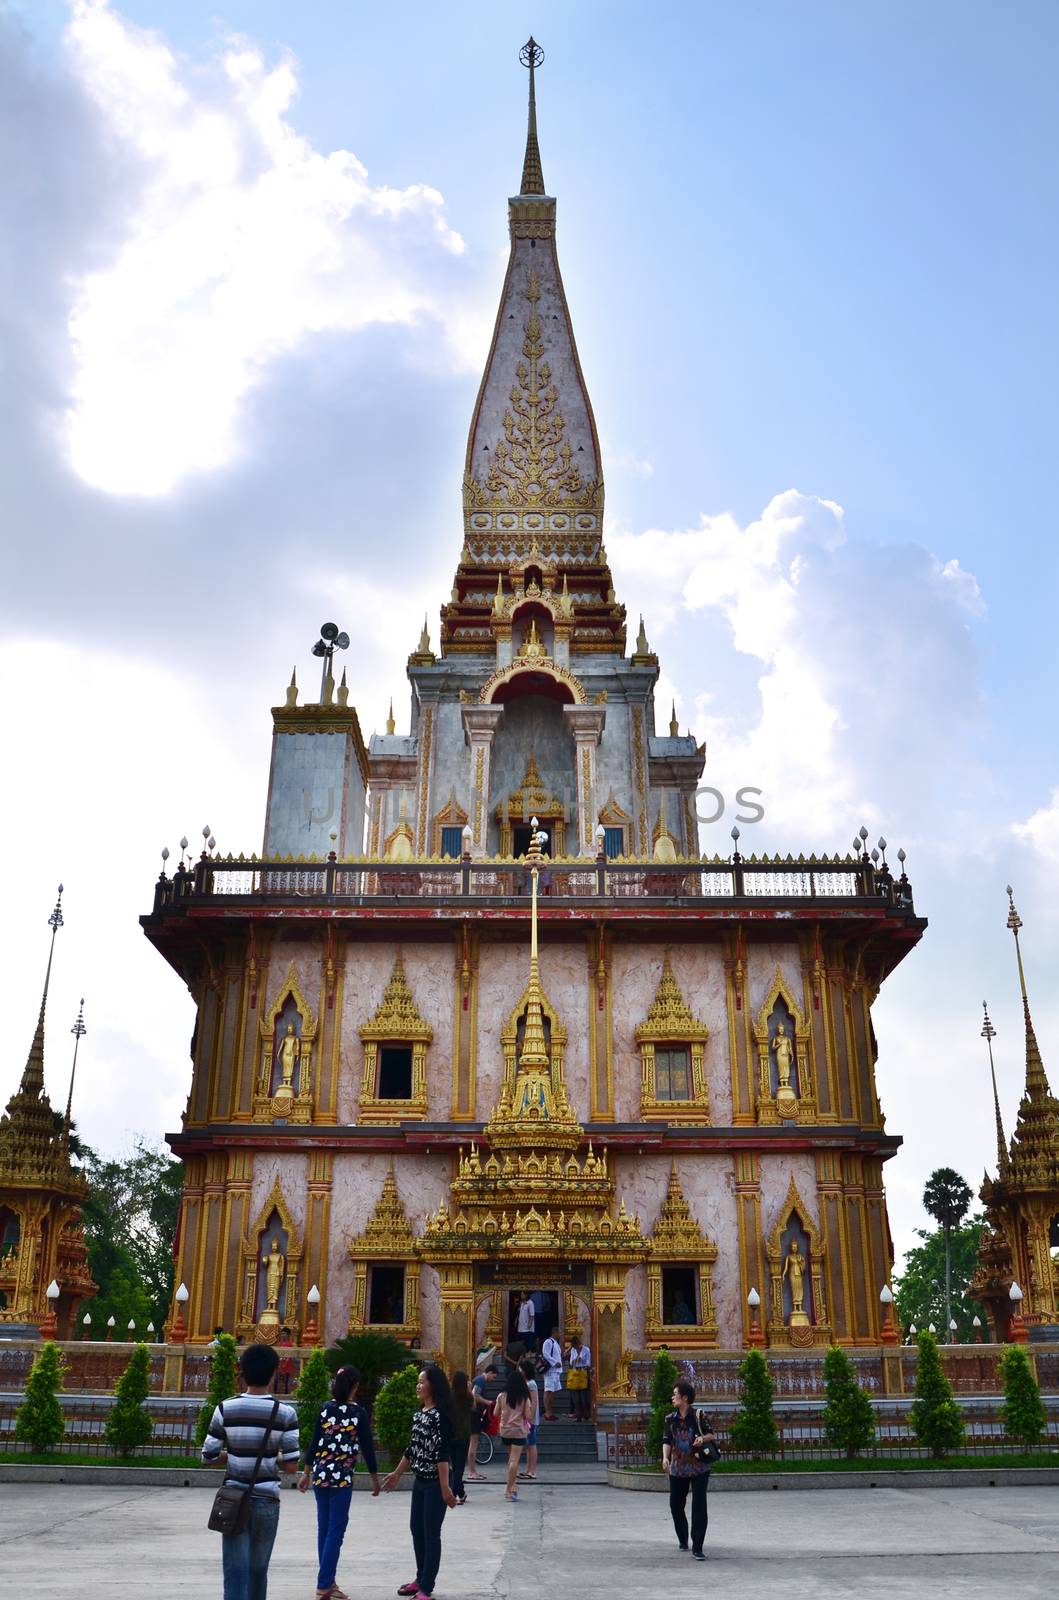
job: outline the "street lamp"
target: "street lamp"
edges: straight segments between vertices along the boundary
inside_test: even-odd
[[[57,1304],[61,1291],[57,1281],[53,1278],[45,1291],[48,1304],[46,1317],[40,1328],[41,1337],[45,1339],[54,1339],[57,1332],[57,1316],[56,1312]]]
[[[90,1313],[86,1312],[82,1320],[82,1330],[83,1328],[82,1338],[87,1340],[90,1336],[90,1332],[92,1321]]]
[[[113,1333],[116,1323],[116,1318],[112,1314],[107,1321],[107,1330],[106,1339],[109,1341],[113,1339]]]
[[[972,1326],[974,1330],[974,1338],[976,1343],[982,1343],[981,1332],[982,1325],[981,1320],[977,1314],[972,1318]]]
[[[950,1319],[949,1326],[949,1343],[956,1343],[957,1341],[955,1336],[957,1331],[957,1324],[955,1319]]]
[[[170,1331],[170,1338],[172,1343],[181,1343],[186,1340],[187,1328],[184,1318],[184,1310],[189,1298],[189,1292],[186,1285],[182,1281],[175,1292],[174,1298],[176,1305],[176,1311]]]
[[[1028,1339],[1028,1333],[1021,1314],[1021,1305],[1024,1297],[1021,1288],[1018,1283],[1013,1281],[1009,1290],[1009,1299],[1012,1304],[1012,1313],[1009,1325],[1010,1342],[1025,1343]]]
[[[134,1335],[136,1330],[136,1322],[131,1318],[126,1329],[130,1335]]]
[[[747,1305],[749,1309],[750,1321],[750,1326],[748,1334],[748,1344],[754,1347],[761,1347],[764,1343],[764,1337],[760,1326],[759,1311],[761,1299],[756,1287],[751,1287],[747,1295]]]
[[[307,1346],[316,1346],[320,1341],[318,1322],[321,1295],[318,1287],[314,1282],[307,1293],[308,1317],[306,1327],[303,1334],[303,1343]]]
[[[888,1284],[884,1284],[880,1291],[879,1297],[883,1310],[883,1318],[881,1332],[881,1343],[893,1345],[899,1343],[899,1336],[894,1321],[893,1315],[894,1295]]]
[[[909,1325],[908,1334],[910,1340],[914,1340],[917,1335],[917,1329],[914,1323]]]

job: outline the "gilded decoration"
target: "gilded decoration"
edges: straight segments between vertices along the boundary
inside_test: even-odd
[[[293,1123],[310,1123],[313,1111],[312,1075],[312,1054],[317,1025],[298,981],[293,961],[271,1009],[259,1022],[259,1067],[255,1085],[252,1114],[255,1121],[284,1120]],[[296,1028],[287,1002],[291,1001],[298,1020]]]
[[[694,1218],[683,1193],[675,1160],[671,1166],[667,1192],[655,1227],[648,1240],[651,1252],[647,1262],[648,1294],[645,1331],[647,1347],[717,1344],[717,1321],[713,1298],[712,1269],[719,1252]],[[666,1321],[664,1314],[663,1272],[666,1267],[690,1265],[696,1273],[697,1305],[688,1305],[689,1316],[683,1321]]]
[[[499,855],[506,858],[513,856],[513,826],[516,821],[529,821],[533,817],[548,825],[552,841],[552,856],[559,857],[565,853],[565,808],[561,799],[549,793],[540,775],[535,753],[531,748],[528,756],[525,772],[520,786],[495,808],[495,814],[500,832]]]
[[[457,827],[461,829],[468,823],[468,814],[459,804],[453,789],[445,806],[433,817],[433,830],[432,853],[437,857],[442,856],[442,830],[447,827]]]
[[[632,834],[633,818],[619,804],[611,787],[606,801],[598,815],[598,822],[606,828],[620,829],[622,833],[622,842],[619,854],[623,856],[630,854],[632,847]]]
[[[483,482],[469,473],[464,480],[464,511],[520,509],[571,509],[602,513],[603,492],[601,479],[584,479],[575,461],[545,350],[537,307],[541,293],[536,273],[531,271],[525,295],[530,307],[524,330],[522,351],[503,424],[502,437],[496,441],[490,453],[491,464]]]
[[[764,1241],[769,1277],[767,1333],[770,1345],[806,1346],[831,1343],[831,1329],[827,1318],[823,1284],[824,1255],[824,1236],[813,1220],[792,1176],[777,1222]],[[807,1252],[795,1232],[785,1243],[784,1236],[796,1220],[808,1246]],[[785,1311],[784,1285],[789,1289],[792,1303],[790,1313]]]
[[[768,993],[752,1027],[757,1056],[757,1110],[759,1124],[775,1124],[788,1119],[810,1124],[816,1121],[817,1111],[811,1064],[811,1026],[804,1016],[781,970],[777,965]],[[791,1022],[780,1014],[770,1035],[770,1023],[781,1001]]]
[[[433,1027],[420,1014],[405,975],[402,952],[398,950],[389,980],[374,1016],[358,1030],[364,1049],[364,1058],[359,1118],[361,1122],[395,1123],[406,1120],[423,1120],[428,1114],[426,1067],[427,1049],[433,1038]],[[407,1045],[411,1052],[410,1094],[407,1098],[385,1097],[380,1092],[380,1048],[387,1045]]]
[[[635,1029],[635,1037],[641,1051],[641,1116],[647,1120],[683,1121],[703,1125],[709,1124],[710,1110],[704,1063],[705,1044],[709,1036],[709,1029],[693,1015],[677,982],[668,949],[664,956],[661,975],[655,997],[646,1017]],[[682,1046],[687,1056],[687,1092],[673,1097],[673,1080],[669,1079],[669,1094],[664,1094],[665,1084],[659,1082],[659,1053],[665,1049],[668,1056],[679,1051]]]
[[[588,696],[580,680],[567,668],[559,664],[549,657],[539,659],[517,659],[496,669],[485,681],[479,694],[479,702],[484,705],[493,703],[499,690],[522,674],[527,673],[543,674],[553,679],[557,684],[568,692],[572,703],[580,705],[588,705]]]
[[[236,1334],[237,1340],[275,1343],[282,1329],[290,1329],[294,1344],[298,1344],[301,1325],[299,1296],[303,1251],[303,1242],[287,1204],[278,1176],[270,1193],[249,1232],[241,1241],[241,1293]]]
[[[368,1331],[388,1334],[413,1344],[419,1339],[419,1291],[420,1269],[416,1242],[397,1188],[392,1157],[379,1199],[362,1233],[349,1241],[348,1250],[354,1266],[354,1280],[348,1325],[350,1334]],[[401,1271],[404,1277],[399,1306],[388,1308],[401,1313],[390,1320],[375,1320],[371,1317],[372,1299],[371,1271],[384,1263]]]

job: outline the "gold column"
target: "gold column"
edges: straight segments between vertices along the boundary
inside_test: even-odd
[[[816,1154],[817,1184],[821,1226],[825,1241],[827,1299],[835,1341],[839,1344],[849,1343],[852,1339],[850,1312],[850,1280],[842,1187],[841,1161],[837,1151],[824,1149]]]
[[[846,1155],[842,1158],[843,1180],[843,1199],[848,1247],[851,1318],[851,1329],[856,1343],[871,1343],[877,1340],[877,1290],[873,1290],[868,1281],[871,1259],[866,1221],[863,1158],[858,1155]]]
[[[228,1172],[223,1204],[223,1222],[217,1254],[216,1323],[230,1333],[234,1330],[238,1317],[238,1302],[242,1272],[242,1240],[249,1227],[250,1217],[249,1212],[252,1176],[252,1157],[250,1152],[239,1149],[228,1152]]]
[[[725,990],[729,1045],[729,1061],[734,1125],[753,1124],[756,1120],[756,1078],[755,1053],[751,1037],[747,968],[742,930],[738,928],[733,935],[726,935],[722,946],[725,978]]]
[[[468,1262],[451,1264],[439,1264],[441,1325],[440,1338],[442,1360],[450,1373],[461,1369],[470,1373],[473,1369],[474,1303],[473,1266]]]
[[[476,1117],[477,1012],[480,945],[479,934],[464,923],[456,934],[454,981],[453,1071],[452,1118],[458,1121],[473,1121]]]
[[[208,1340],[218,1322],[219,1246],[223,1215],[227,1160],[226,1151],[212,1151],[207,1155],[202,1197],[202,1218],[199,1230],[187,1311],[189,1338]]]
[[[612,949],[608,944],[605,928],[601,924],[586,933],[586,955],[588,971],[588,1029],[590,1060],[590,1121],[613,1121],[615,1116],[614,1095],[612,1007]]]
[[[218,994],[211,976],[207,970],[200,980],[195,1000],[196,1006],[196,1022],[194,1040],[194,1054],[187,1120],[191,1124],[201,1124],[207,1121],[209,1101],[208,1095],[217,1024]]]
[[[329,923],[321,954],[319,1018],[314,1050],[316,1080],[314,1089],[312,1118],[314,1123],[332,1123],[336,1121],[341,1038],[341,1025],[346,943],[344,936],[335,933],[333,926]]]
[[[811,1032],[813,1068],[817,1103],[817,1120],[821,1123],[834,1123],[837,1119],[834,1068],[827,1018],[826,978],[819,927],[810,935],[806,935],[802,942],[803,985],[806,1001],[806,1012]]]
[[[297,1309],[300,1326],[304,1332],[309,1310],[304,1299],[314,1282],[320,1291],[319,1322],[320,1335],[326,1345],[325,1321],[328,1311],[327,1293],[329,1224],[333,1181],[333,1153],[325,1150],[310,1151],[308,1170],[306,1222],[302,1278],[299,1287],[303,1304]]]
[[[761,1297],[760,1326],[764,1329],[768,1313],[769,1280],[763,1253],[760,1190],[760,1166],[757,1152],[740,1150],[735,1156],[735,1193],[737,1210],[742,1312],[744,1331],[744,1344],[748,1343],[751,1324],[747,1296],[751,1288],[755,1288]]]
[[[625,1314],[626,1308],[626,1279],[630,1264],[624,1261],[596,1261],[593,1274],[593,1337],[591,1345],[596,1376],[597,1397],[624,1394],[628,1387],[628,1358],[626,1348]]]

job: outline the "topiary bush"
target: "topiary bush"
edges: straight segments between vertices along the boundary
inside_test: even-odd
[[[149,1441],[154,1431],[153,1419],[144,1408],[149,1392],[148,1378],[150,1354],[146,1343],[138,1343],[134,1349],[127,1366],[117,1385],[115,1402],[108,1415],[105,1427],[105,1435],[109,1446],[118,1455],[127,1456]]]
[[[915,1394],[910,1417],[913,1432],[918,1441],[937,1458],[957,1449],[964,1439],[965,1427],[961,1411],[954,1398],[952,1387],[944,1374],[934,1337],[928,1330],[917,1334],[917,1356]]]
[[[42,1346],[34,1361],[27,1382],[24,1399],[18,1411],[15,1426],[15,1440],[30,1443],[35,1451],[44,1452],[63,1441],[65,1433],[64,1413],[57,1396],[63,1387],[62,1361],[57,1345],[48,1340]]]
[[[415,1364],[411,1364],[389,1378],[378,1394],[374,1408],[375,1431],[381,1449],[385,1452],[391,1466],[396,1465],[408,1444],[414,1414],[419,1407],[416,1391],[419,1369]]]
[[[852,1459],[872,1444],[875,1434],[875,1414],[869,1396],[857,1383],[855,1368],[847,1353],[836,1345],[831,1345],[825,1358],[824,1371],[826,1401],[823,1414],[826,1438],[830,1444],[843,1450],[848,1459]]]
[[[735,1449],[748,1452],[756,1458],[773,1454],[778,1446],[778,1434],[773,1415],[773,1384],[764,1358],[759,1350],[753,1349],[747,1353],[739,1368],[742,1390],[739,1405],[730,1430],[730,1439]]]
[[[304,1456],[311,1442],[321,1408],[331,1397],[331,1374],[326,1353],[322,1348],[316,1347],[303,1365],[295,1393],[294,1400],[298,1415],[300,1447]]]
[[[1029,1355],[1021,1344],[1011,1344],[1002,1354],[999,1366],[1004,1388],[1004,1402],[1001,1412],[1006,1436],[1031,1449],[1046,1431],[1047,1421],[1045,1409]]]
[[[211,1372],[206,1398],[200,1411],[196,1428],[196,1444],[200,1450],[206,1437],[211,1419],[217,1406],[237,1392],[237,1346],[233,1335],[223,1333],[217,1336],[211,1364]]]
[[[678,1368],[667,1350],[663,1348],[656,1358],[652,1375],[650,1393],[650,1412],[646,1434],[646,1449],[649,1460],[658,1460],[662,1454],[662,1445],[665,1417],[673,1409],[672,1392],[680,1376]]]

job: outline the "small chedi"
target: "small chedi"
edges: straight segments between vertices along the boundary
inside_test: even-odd
[[[219,1324],[245,1337],[335,1338],[349,1329],[379,1328],[467,1369],[480,1340],[514,1336],[519,1296],[532,1294],[538,1325],[584,1334],[603,1397],[627,1393],[631,1358],[666,1344],[675,1351],[877,1345],[882,1330],[879,1295],[893,1265],[882,1170],[901,1142],[886,1127],[877,1086],[872,1006],[885,979],[922,936],[907,875],[865,831],[837,854],[758,858],[705,855],[695,808],[706,748],[655,706],[659,666],[642,616],[631,630],[603,545],[604,477],[600,445],[556,253],[556,200],[546,192],[535,114],[539,47],[531,43],[528,131],[520,187],[508,203],[510,258],[463,461],[463,532],[450,595],[407,658],[409,714],[364,740],[351,687],[375,670],[356,656],[336,687],[332,660],[350,641],[331,623],[320,631],[320,697],[305,702],[295,674],[273,715],[262,851],[221,859],[211,846],[160,877],[144,931],[194,996],[198,1011],[187,1110],[169,1141],[186,1169],[176,1259],[189,1341],[204,1345]]]

